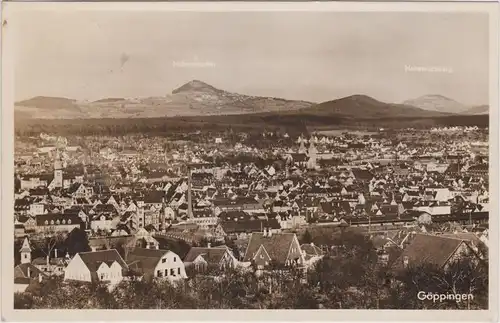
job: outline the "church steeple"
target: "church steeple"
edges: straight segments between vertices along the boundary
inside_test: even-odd
[[[300,154],[305,154],[307,150],[306,149],[304,142],[300,136],[299,140],[300,144],[298,152]]]
[[[307,167],[310,169],[316,169],[317,159],[317,150],[314,144],[313,140],[310,140],[310,144],[308,152],[308,156],[309,158]]]
[[[27,237],[26,237],[20,250],[21,258],[21,264],[30,263],[31,263],[31,253],[32,249],[31,248]]]
[[[60,155],[59,150],[56,150],[56,154],[54,162],[54,186],[55,188],[59,188],[63,187],[63,170],[62,159]]]

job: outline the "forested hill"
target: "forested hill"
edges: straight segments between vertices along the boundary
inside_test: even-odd
[[[330,127],[354,128],[358,127],[363,128],[426,128],[444,126],[470,126],[487,127],[489,123],[489,115],[471,115],[467,116],[457,115],[442,116],[438,117],[352,118],[337,116],[324,116],[310,115],[305,113],[299,114],[287,114],[264,113],[260,114],[211,116],[161,118],[85,119],[74,119],[70,120],[60,119],[51,120],[43,119],[16,119],[15,128],[17,135],[37,135],[42,132],[59,135],[120,135],[134,133],[139,133],[151,135],[161,135],[181,132],[200,131],[210,131],[215,132],[224,131],[230,128],[236,131],[255,132],[278,129],[289,132],[303,132],[307,129]]]

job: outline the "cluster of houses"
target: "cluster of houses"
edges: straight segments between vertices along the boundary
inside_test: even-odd
[[[124,279],[139,279],[146,277],[185,279],[190,266],[198,270],[212,265],[221,268],[264,268],[273,264],[309,266],[324,254],[324,246],[300,245],[296,233],[310,227],[364,227],[377,243],[382,261],[388,257],[391,247],[404,252],[401,259],[411,262],[435,241],[454,240],[443,244],[463,243],[468,249],[475,241],[472,236],[487,241],[489,187],[487,154],[479,150],[473,154],[466,144],[448,145],[449,152],[401,141],[392,145],[388,139],[370,136],[355,138],[346,135],[334,138],[323,136],[299,137],[290,148],[273,147],[265,152],[240,144],[226,146],[222,141],[215,145],[192,147],[183,142],[170,150],[141,138],[135,150],[118,150],[119,143],[88,153],[77,145],[69,146],[67,140],[45,136],[42,141],[55,140],[55,146],[39,147],[34,154],[21,153],[16,160],[15,238],[24,240],[21,252],[21,263],[16,268],[16,281],[24,283],[30,279],[42,279],[49,275],[63,275],[66,280],[119,282]],[[87,233],[92,251],[32,260],[30,241],[74,230],[79,229]],[[223,157],[237,152],[249,153],[268,158],[269,164],[245,163],[215,163],[207,161],[208,156]],[[451,223],[461,224],[460,234],[468,239],[426,233],[422,225]],[[204,239],[217,242],[223,246],[192,247],[186,254],[178,254],[160,242],[164,240],[183,241],[193,246]],[[127,251],[121,254],[108,241],[122,241]],[[237,251],[223,244],[233,240]],[[464,227],[475,228],[476,232],[462,232]],[[397,232],[399,238],[387,236],[387,232]]]
[[[166,279],[174,281],[188,278],[187,270],[193,270],[197,273],[205,273],[212,269],[220,273],[227,269],[254,270],[264,270],[272,264],[280,266],[299,266],[305,269],[312,265],[323,256],[323,252],[312,244],[300,244],[295,233],[280,233],[274,234],[269,229],[261,233],[252,233],[245,254],[240,260],[235,257],[232,249],[225,245],[200,247],[191,247],[183,258],[171,250],[161,248],[156,239],[148,235],[153,242],[144,246],[138,243],[137,237],[128,240],[133,243],[125,244],[126,251],[122,254],[113,248],[98,250],[97,246],[104,247],[99,241],[91,241],[92,251],[79,252],[72,256],[68,254],[58,257],[56,249],[53,257],[31,259],[32,249],[28,238],[24,239],[20,252],[21,260],[14,270],[14,280],[16,291],[22,292],[34,281],[41,281],[55,275],[63,277],[64,281],[95,282],[105,282],[112,288],[124,280],[159,279]]]

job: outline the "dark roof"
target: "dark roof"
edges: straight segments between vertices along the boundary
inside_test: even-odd
[[[489,170],[489,166],[486,164],[477,164],[479,165],[474,165],[469,167],[467,171],[478,171],[487,172]]]
[[[254,219],[256,220],[230,221],[225,221],[220,223],[223,229],[226,234],[234,233],[253,232],[257,232],[261,231],[265,228],[280,229],[281,227],[279,223],[276,219],[260,220],[262,219]]]
[[[80,183],[73,183],[68,189],[68,193],[72,194],[76,192],[82,184]]]
[[[83,252],[78,254],[89,270],[93,279],[97,279],[97,275],[96,271],[102,263],[106,263],[109,267],[115,261],[119,263],[123,270],[129,270],[127,265],[116,249],[107,250],[88,252]]]
[[[302,243],[301,248],[305,253],[306,255],[313,256],[319,256],[323,254],[320,248],[316,246],[312,243],[308,244],[303,244]]]
[[[238,219],[238,221],[245,220],[249,220],[253,217],[251,215],[243,211],[223,211],[225,212],[221,212],[218,216],[223,222],[228,221],[234,221],[234,219]]]
[[[184,262],[193,262],[201,254],[203,258],[208,264],[216,264],[216,265],[220,263],[224,255],[228,251],[227,247],[213,247],[209,248],[201,247],[192,247],[184,258]]]
[[[116,213],[117,211],[114,205],[112,204],[99,204],[94,207],[93,211],[97,213],[97,212],[101,212]]]
[[[29,263],[24,263],[26,264],[21,264],[17,265],[14,269],[14,277],[17,278],[37,278],[39,274],[42,274],[42,276],[46,276],[46,274],[41,271],[36,267],[33,265]],[[28,274],[28,268],[29,270],[29,277]]]
[[[476,234],[472,232],[460,232],[456,233],[445,233],[441,234],[441,236],[449,238],[454,238],[459,239],[473,243],[480,243],[482,242]]]
[[[161,258],[167,253],[172,251],[167,250],[155,249],[139,248],[135,248],[127,254],[127,262],[130,269],[137,273],[142,274],[147,277],[154,275],[154,271],[157,265]]]
[[[153,191],[149,193],[144,197],[144,203],[162,203],[165,195],[166,194],[162,191]]]
[[[264,247],[271,260],[283,265],[286,262],[291,245],[294,240],[295,234],[293,233],[288,233],[272,234],[270,237],[266,236],[262,233],[252,233],[248,245],[243,261],[247,262],[251,261],[261,246]]]
[[[404,259],[408,256],[408,265],[417,265],[425,263],[436,265],[440,267],[444,266],[462,243],[465,243],[464,240],[434,235],[424,234],[417,234],[410,243],[403,251],[399,259],[395,263],[395,269],[402,269]]]
[[[290,154],[293,160],[293,161],[298,162],[304,162],[308,160],[308,158],[306,154],[304,153],[294,153]]]
[[[76,224],[80,224],[82,221],[80,217],[78,215],[74,214],[51,213],[51,214],[36,215],[36,220],[37,226],[43,226],[50,225],[48,226],[59,225],[66,225],[70,224],[72,225]],[[46,225],[45,221],[49,222]]]
[[[399,208],[398,205],[396,205],[384,204],[379,207],[380,211],[382,212],[384,216],[388,217],[393,216],[397,216],[399,212]]]
[[[258,201],[253,198],[249,197],[238,197],[235,199],[226,199],[214,200],[214,202],[213,202],[215,206],[240,205],[249,205],[247,204],[254,205],[261,205],[261,202]]]
[[[48,188],[37,188],[33,189],[30,189],[29,192],[30,196],[44,196],[49,194],[49,192]]]
[[[355,177],[357,180],[368,181],[372,179],[373,178],[373,174],[370,171],[361,169],[352,169],[352,172]]]

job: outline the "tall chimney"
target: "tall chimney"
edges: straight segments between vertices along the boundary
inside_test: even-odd
[[[27,268],[27,277],[30,278],[31,278],[31,271],[29,265]]]
[[[210,241],[207,245],[208,248],[211,248],[211,244]]]
[[[191,173],[191,169],[188,165],[188,218],[193,218],[192,203],[192,184]]]
[[[55,251],[55,258],[58,258],[58,252],[56,248]]]

